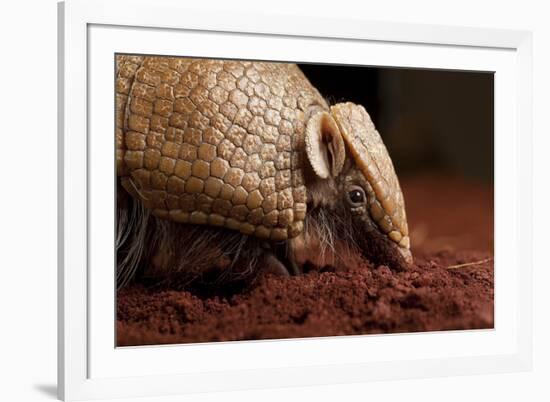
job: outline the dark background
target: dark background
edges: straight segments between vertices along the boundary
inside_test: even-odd
[[[490,72],[472,72],[441,70],[365,67],[309,64],[298,64],[311,82],[331,104],[343,101],[350,101],[365,106],[384,141],[400,176],[435,170],[439,172],[454,174],[486,182],[493,182],[494,94],[494,75]]]

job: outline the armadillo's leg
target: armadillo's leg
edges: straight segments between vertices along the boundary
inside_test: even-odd
[[[290,245],[290,241],[282,243],[283,242],[275,243],[271,244],[264,252],[272,255],[275,260],[284,267],[288,275],[298,275],[303,272],[296,260],[295,255],[294,256],[295,251]]]
[[[296,254],[297,248],[297,242],[299,242],[299,238],[295,238],[287,241],[286,257],[290,271],[294,275],[299,275],[303,273],[302,266],[298,263]]]
[[[274,254],[269,251],[266,251],[263,256],[263,265],[262,270],[267,273],[269,273],[280,276],[290,276],[289,272],[285,266]]]
[[[287,254],[287,259],[290,271],[293,275],[299,275],[303,273],[303,271],[301,267],[296,260],[295,254],[292,246],[292,242],[289,242]]]

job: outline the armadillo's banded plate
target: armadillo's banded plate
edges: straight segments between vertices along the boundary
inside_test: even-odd
[[[408,228],[403,195],[391,159],[381,138],[367,112],[363,107],[350,103],[341,103],[331,107],[331,111],[337,122],[344,138],[354,157],[356,163],[371,186],[375,196],[370,202],[370,214],[381,230],[389,236],[391,240],[406,248],[409,248]]]
[[[117,84],[117,131],[117,159],[123,161],[123,185],[158,216],[180,222],[222,226],[260,237],[281,240],[298,235],[302,231],[306,210],[306,194],[302,169],[305,112],[311,104],[327,105],[295,65],[284,64],[163,57],[140,57],[118,56]]]

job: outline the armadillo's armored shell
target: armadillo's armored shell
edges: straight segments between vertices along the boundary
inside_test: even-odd
[[[123,186],[157,216],[179,222],[222,226],[260,237],[281,240],[296,236],[302,231],[306,210],[306,195],[302,167],[304,162],[303,147],[306,114],[313,105],[329,109],[322,97],[311,85],[296,65],[286,64],[163,57],[117,56],[117,165]]]

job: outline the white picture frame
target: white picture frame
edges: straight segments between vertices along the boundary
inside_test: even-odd
[[[177,0],[142,1],[70,0],[59,4],[59,243],[58,393],[63,400],[156,396],[194,392],[337,383],[376,380],[530,370],[532,360],[531,301],[532,188],[531,147],[532,36],[530,32],[346,20],[327,20],[297,16],[230,14],[216,15],[201,11],[200,6],[190,9]],[[114,348],[114,271],[93,269],[101,264],[114,264],[112,242],[107,234],[112,232],[114,215],[112,204],[114,188],[103,183],[113,177],[114,162],[112,93],[112,56],[118,52],[303,61],[318,61],[393,66],[495,71],[495,330],[485,331],[452,331],[443,333],[345,337],[132,348]]]

